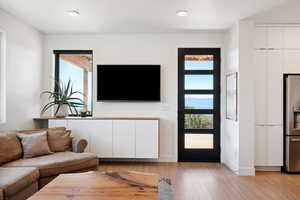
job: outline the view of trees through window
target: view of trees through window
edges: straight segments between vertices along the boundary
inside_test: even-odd
[[[188,129],[212,129],[213,127],[213,115],[209,114],[185,114],[185,128]]]

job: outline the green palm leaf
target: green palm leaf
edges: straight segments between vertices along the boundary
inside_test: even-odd
[[[74,95],[79,94],[83,96],[86,96],[80,91],[74,91],[73,89],[73,85],[71,80],[68,80],[67,84],[61,81],[56,81],[55,79],[55,88],[52,92],[51,90],[45,91],[42,92],[41,95],[48,95],[49,102],[42,108],[41,113],[45,112],[52,107],[56,105],[58,106],[55,110],[55,115],[57,114],[62,104],[63,105],[67,105],[72,115],[74,110],[78,115],[78,111],[77,108],[86,105],[84,101],[80,98],[74,96]]]

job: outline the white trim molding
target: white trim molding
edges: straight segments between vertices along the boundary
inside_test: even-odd
[[[6,33],[1,28],[0,30],[0,123],[5,123],[6,121]]]

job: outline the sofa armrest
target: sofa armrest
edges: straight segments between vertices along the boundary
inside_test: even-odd
[[[80,153],[84,152],[85,148],[87,147],[88,143],[86,139],[79,139],[73,138],[72,141],[72,151],[76,153]]]

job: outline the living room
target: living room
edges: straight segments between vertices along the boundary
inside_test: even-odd
[[[225,1],[144,1],[74,1],[0,0],[0,195],[0,200],[15,199],[183,199],[299,199],[298,184],[300,168],[297,144],[300,127],[300,99],[297,95],[300,57],[300,17],[298,13],[299,2],[292,0],[249,0],[241,2],[235,0]],[[71,95],[67,101],[62,90]]]

